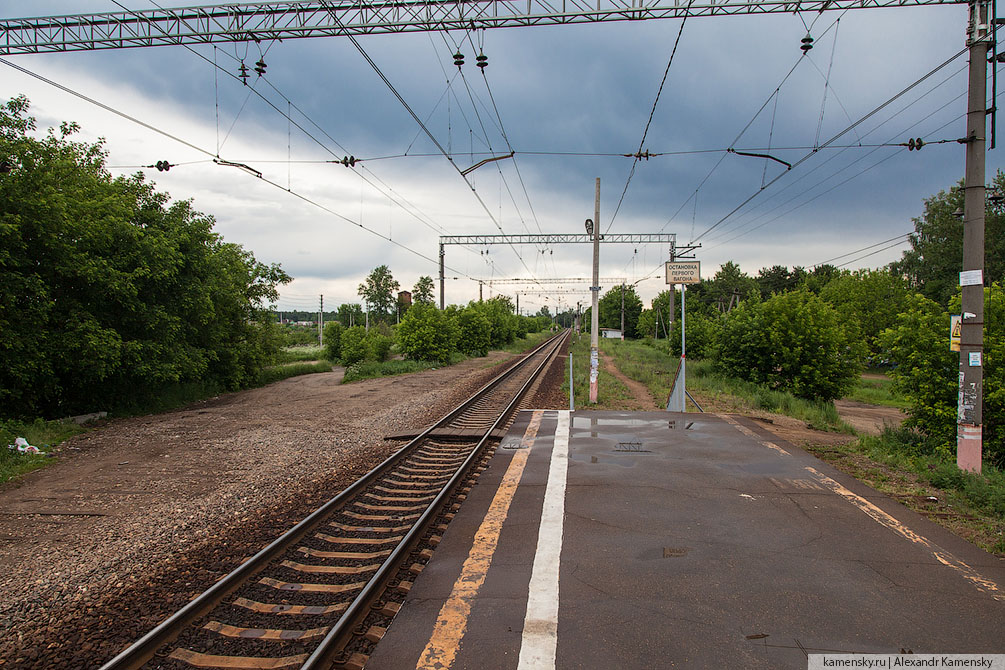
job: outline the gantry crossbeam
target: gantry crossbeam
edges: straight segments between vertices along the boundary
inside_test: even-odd
[[[370,34],[532,26],[725,15],[786,13],[869,8],[965,4],[962,0],[817,0],[806,2],[723,0],[696,0],[690,5],[681,0],[463,0],[452,2],[425,0],[344,3],[303,0],[137,10],[50,17],[10,19],[0,22],[0,55],[267,40]]]

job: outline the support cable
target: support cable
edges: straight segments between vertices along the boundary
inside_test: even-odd
[[[609,232],[616,219],[624,200],[631,181],[634,175],[653,119],[675,55],[678,48],[693,0],[689,0],[667,64],[653,104],[637,151],[630,170],[621,196],[605,232]],[[599,220],[595,225],[600,226]]]
[[[795,162],[792,167],[796,168],[818,152],[820,148],[824,148],[833,143],[913,89],[961,56],[968,52],[968,46],[958,52],[926,74],[863,116],[858,120],[837,133],[819,147],[809,152]],[[717,221],[690,242],[696,242],[730,218],[765,190],[782,178],[788,171],[780,174],[745,199],[731,211]]]

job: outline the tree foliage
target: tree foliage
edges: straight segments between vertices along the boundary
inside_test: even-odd
[[[633,286],[624,286],[618,285],[608,290],[598,301],[599,327],[621,329],[622,325],[621,317],[622,313],[622,290],[624,302],[624,337],[638,337],[637,327],[642,308],[642,302]]]
[[[875,363],[879,363],[886,358],[879,337],[881,332],[896,325],[909,303],[910,293],[903,279],[885,269],[875,270],[860,270],[853,273],[846,272],[830,281],[820,292],[820,297],[836,308],[843,320],[856,325]]]
[[[827,400],[841,397],[851,389],[861,372],[864,349],[860,344],[855,330],[846,326],[832,307],[809,291],[795,291],[774,296],[763,302],[745,301],[723,318],[716,343],[716,367],[726,374],[791,392],[799,397]]]
[[[387,265],[380,265],[370,273],[364,283],[360,284],[358,288],[358,295],[367,301],[371,319],[378,320],[387,320],[396,304],[396,293],[400,287],[399,283],[394,279]]]
[[[339,321],[331,321],[324,325],[323,333],[324,351],[326,359],[333,362],[339,361],[341,357],[341,336],[345,329]]]
[[[457,349],[463,353],[472,356],[486,356],[491,345],[491,324],[484,310],[478,309],[475,303],[458,312],[455,317],[457,337]]]
[[[934,301],[919,295],[912,295],[896,326],[882,332],[881,339],[896,366],[891,372],[897,389],[909,402],[907,425],[918,428],[926,438],[922,446],[927,450],[951,458],[955,455],[956,442],[959,354],[949,350],[950,314]],[[985,459],[1001,467],[1005,467],[1005,294],[999,285],[985,289],[985,322],[983,419]],[[959,310],[959,297],[951,301],[950,309]]]
[[[434,304],[434,280],[429,276],[420,276],[413,288],[412,295],[413,302],[416,304]]]
[[[923,215],[914,219],[915,232],[909,237],[911,248],[905,252],[900,260],[890,265],[893,271],[905,277],[911,287],[944,307],[955,294],[959,283],[959,273],[962,267],[963,226],[961,220],[954,213],[962,210],[964,198],[962,185],[958,185],[925,200]],[[989,200],[985,220],[985,285],[1005,280],[1005,204]],[[1005,174],[998,172],[991,185],[1000,191],[1005,190]]]
[[[238,245],[225,243],[213,230],[214,219],[195,211],[189,201],[169,203],[169,195],[157,192],[140,174],[113,179],[106,169],[103,145],[75,142],[71,137],[78,128],[70,123],[37,139],[27,100],[18,96],[0,108],[0,153],[10,164],[11,172],[0,174],[0,339],[0,406],[6,416],[56,415],[111,406],[144,393],[153,394],[164,385],[199,380],[234,389],[253,382],[279,346],[279,330],[262,307],[277,298],[276,286],[290,279],[277,265],[263,265]]]
[[[445,312],[431,305],[416,304],[406,315],[397,329],[397,334],[400,351],[411,359],[432,361],[448,363],[455,344],[454,324]]]

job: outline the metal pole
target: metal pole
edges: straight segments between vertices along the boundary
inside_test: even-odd
[[[589,399],[591,403],[596,403],[598,394],[597,383],[599,372],[599,317],[598,313],[599,291],[599,247],[601,222],[600,217],[600,179],[598,176],[595,187],[595,212],[593,230],[593,267],[591,292],[592,296],[591,327],[591,352],[590,385]]]
[[[319,346],[323,346],[323,332],[324,322],[323,299],[323,294],[320,294],[320,301],[319,324]]]
[[[483,282],[479,280],[479,302],[483,302]]]
[[[519,316],[520,311],[519,302],[519,292],[516,292],[516,311]]]
[[[574,393],[573,372],[573,355],[571,352],[569,355],[569,393],[570,411],[574,411],[575,409]]]
[[[682,349],[680,367],[680,381],[683,394],[682,411],[686,412],[686,358],[685,315],[685,299],[686,285],[681,283],[681,345]]]
[[[959,367],[957,462],[959,468],[980,473],[982,465],[982,375],[984,293],[983,289],[985,210],[986,97],[987,39],[990,19],[988,2],[970,2],[970,16],[967,34],[970,52],[964,202],[963,261],[960,281],[962,288],[962,322]]]
[[[442,240],[439,245],[439,271],[440,293],[440,308],[442,311],[445,307],[444,298],[444,286],[445,282],[444,271],[444,245]]]

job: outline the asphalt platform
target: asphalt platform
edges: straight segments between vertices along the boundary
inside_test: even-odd
[[[424,668],[487,670],[571,668],[806,668],[808,654],[834,652],[1005,653],[1005,561],[979,549],[768,432],[755,421],[736,416],[648,412],[569,412],[539,410],[522,412],[452,523],[367,666],[368,670]]]

